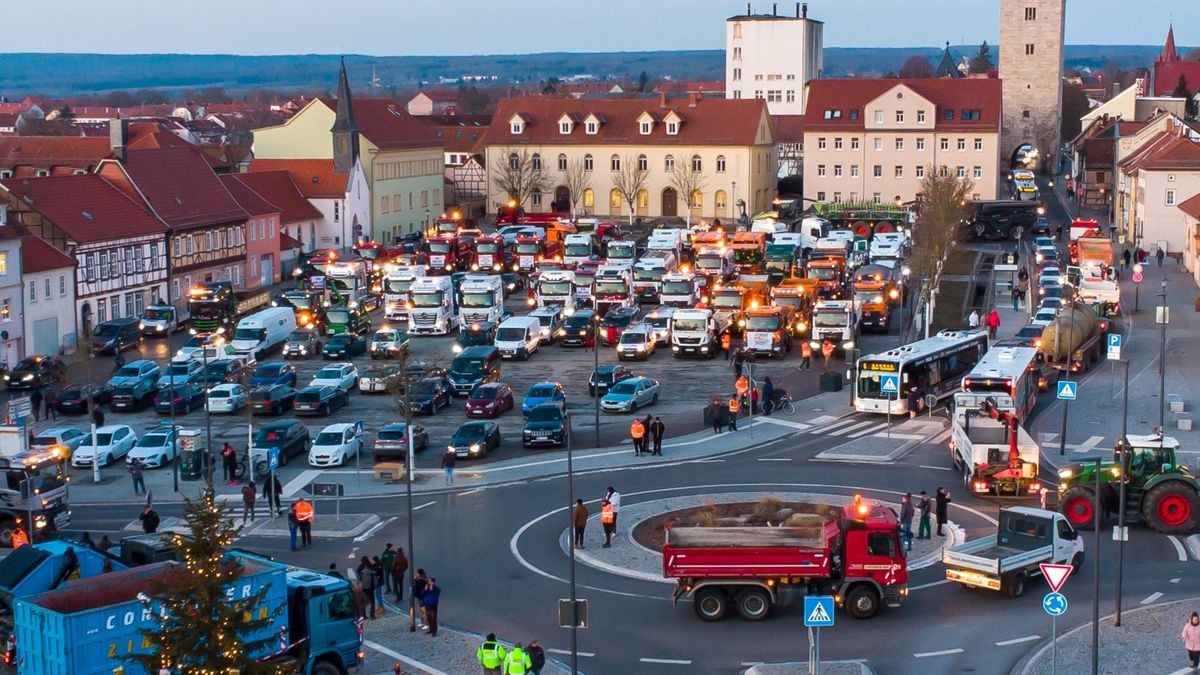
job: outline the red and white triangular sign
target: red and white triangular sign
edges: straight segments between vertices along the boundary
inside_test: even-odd
[[[1074,568],[1070,565],[1064,564],[1048,564],[1042,563],[1040,566],[1041,571],[1047,582],[1053,592],[1058,592],[1072,572]]]

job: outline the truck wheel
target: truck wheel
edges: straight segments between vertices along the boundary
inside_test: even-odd
[[[854,619],[869,619],[877,613],[879,605],[879,598],[873,589],[864,585],[860,585],[853,588],[846,596],[845,605],[847,611]]]
[[[728,609],[728,598],[722,589],[709,587],[701,589],[696,593],[693,604],[696,615],[704,621],[714,622],[723,619]],[[0,538],[4,531],[0,530]],[[11,528],[9,532],[11,542]]]
[[[1079,572],[1081,568],[1084,561],[1084,552],[1079,552],[1074,555],[1070,563],[1072,567],[1074,572]]]
[[[737,594],[736,605],[738,613],[742,618],[748,621],[761,621],[767,618],[772,604],[769,596],[762,588],[748,588]]]
[[[1078,530],[1090,530],[1094,528],[1097,511],[1095,496],[1091,490],[1077,486],[1069,489],[1063,496],[1060,506],[1060,511],[1069,522]]]
[[[343,675],[345,671],[334,664],[323,660],[316,663],[310,671],[311,675]]]
[[[1010,576],[1003,584],[1003,589],[1008,596],[1014,598],[1018,598],[1024,593],[1025,587],[1025,577],[1023,573],[1018,572]]]
[[[1143,518],[1152,529],[1165,534],[1185,534],[1195,530],[1200,516],[1200,497],[1192,487],[1181,481],[1168,481],[1152,488],[1144,501],[1143,510]]]

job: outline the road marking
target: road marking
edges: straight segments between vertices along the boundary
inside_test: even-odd
[[[673,659],[663,659],[643,657],[638,660],[644,663],[675,665],[689,665],[693,662],[691,660]]]
[[[827,434],[835,430],[848,428],[854,426],[871,423],[874,420],[865,420],[855,417],[849,417],[849,418],[837,421],[831,424],[826,425],[813,429],[811,433],[818,434]]]
[[[321,471],[315,470],[304,470],[296,477],[283,486],[283,497],[289,498],[302,489],[314,480],[320,477]]]
[[[552,648],[546,648],[545,652],[570,656],[572,651],[562,649]],[[577,651],[576,654],[582,657],[594,657],[596,653],[589,652]]]
[[[1168,675],[1183,675],[1196,672],[1192,668],[1188,667],[1189,668],[1183,668],[1179,670],[1173,672]]]
[[[929,443],[937,445],[942,443],[948,440],[951,434],[951,430],[948,429],[943,431],[929,441],[927,442]]]
[[[483,487],[479,487],[481,488],[476,488],[459,493],[458,492],[459,496],[463,496],[473,494],[484,491],[489,488]]]
[[[354,538],[353,541],[358,542],[364,541],[372,536],[381,529],[399,518],[399,516],[394,516],[377,524],[364,533]]]
[[[359,550],[359,547],[353,547],[351,551],[348,555],[347,558],[352,560],[355,559],[357,551]]]
[[[711,458],[707,459],[703,459],[693,460],[697,463],[721,463],[726,461],[723,459],[714,459]]]
[[[411,510],[416,511],[432,505],[436,503],[436,501],[431,501],[426,503],[415,507]]]
[[[932,652],[915,653],[912,655],[916,658],[923,658],[948,655],[962,653],[965,651],[960,648],[953,648],[955,649],[950,649]]]
[[[1185,541],[1187,549],[1195,559],[1200,560],[1200,535],[1189,535]]]
[[[850,438],[858,438],[862,436],[875,433],[882,434],[889,428],[886,422],[884,423],[878,423],[863,430],[857,431],[846,435]],[[893,436],[899,435],[894,432]]]
[[[1008,646],[1038,640],[1042,638],[1038,635],[1031,635],[1029,636],[1001,641],[995,643],[996,646]]]
[[[788,462],[792,461],[791,458],[758,458],[757,461],[764,462]]]
[[[764,662],[750,661],[744,661],[739,664],[744,667],[752,667],[756,666],[763,665]]]
[[[403,663],[409,666],[431,675],[449,675],[444,672],[410,658],[370,640],[364,640],[363,644],[371,649]]]
[[[1168,535],[1168,540],[1172,543],[1175,548],[1177,553],[1178,561],[1183,562],[1188,561],[1188,557],[1183,545],[1175,535]]]
[[[1169,582],[1173,584],[1178,584],[1181,580],[1181,578],[1171,578]]]
[[[800,422],[796,422],[770,417],[759,417],[754,420],[757,422],[774,424],[804,431],[813,428],[813,425]]]
[[[937,466],[923,465],[919,465],[919,468],[922,468],[934,470],[951,471],[952,469],[948,467]]]
[[[944,584],[953,583],[951,580],[945,579],[937,581],[915,586],[909,587],[909,592],[919,590],[939,586]]]
[[[872,427],[878,424],[878,422],[871,420],[866,420],[854,423],[832,431],[826,430],[819,432],[823,435],[832,435],[837,436],[844,435],[865,427]]]
[[[1105,439],[1101,436],[1091,436],[1085,441],[1072,449],[1072,452],[1083,453],[1092,451],[1097,445]]]
[[[1154,602],[1163,596],[1163,593],[1159,592],[1155,592],[1140,602],[1141,605],[1146,605],[1150,604]]]

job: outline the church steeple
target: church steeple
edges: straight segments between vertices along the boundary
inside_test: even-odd
[[[1173,24],[1169,28],[1163,51],[1157,60],[1160,62],[1176,62],[1180,60],[1179,56],[1176,49],[1173,31]]]
[[[359,131],[353,114],[352,101],[344,59],[343,57],[340,67],[337,100],[337,107],[335,121],[331,129],[333,146],[334,167],[336,171],[345,173],[351,171],[359,155]]]
[[[957,65],[956,61],[949,48],[949,41],[946,41],[945,48],[941,60],[935,71],[935,77],[942,78],[960,78],[963,76]]]

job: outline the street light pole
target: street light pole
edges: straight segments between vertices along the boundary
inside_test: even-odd
[[[411,382],[406,371],[407,362],[409,354],[407,344],[400,351],[400,374],[404,387],[403,394],[404,400],[406,447],[407,452],[405,465],[406,505],[408,528],[407,532],[409,564],[408,570],[409,600],[409,632],[415,632],[417,628],[416,621],[416,599],[414,593],[416,562],[414,546],[413,499],[413,477],[415,457],[410,396]]]
[[[1120,474],[1118,478],[1120,482],[1118,499],[1117,576],[1115,606],[1115,626],[1121,626],[1122,606],[1123,564],[1123,552],[1125,536],[1126,493],[1127,471],[1129,464],[1129,450],[1127,439],[1129,368],[1129,360],[1119,361],[1124,367],[1123,409],[1121,435],[1118,441]]]
[[[1070,330],[1067,345],[1066,368],[1064,377],[1067,382],[1070,382],[1072,369],[1074,349],[1073,340],[1073,331],[1074,321],[1069,321]],[[1060,456],[1065,454],[1068,415],[1070,399],[1063,399],[1063,412],[1060,433]],[[1073,315],[1075,307],[1073,300],[1067,306]],[[1059,331],[1056,331],[1055,336],[1056,346],[1059,342]]]
[[[573,430],[569,418],[566,427],[567,444],[568,524],[568,532],[570,555],[569,577],[571,608],[570,646],[570,671],[572,675],[578,672],[577,662],[578,656],[578,627],[579,621],[576,576],[576,551],[574,537],[574,515],[575,501],[573,479]]]
[[[1161,299],[1158,315],[1155,320],[1160,324],[1160,352],[1159,363],[1160,379],[1159,402],[1160,406],[1159,415],[1159,432],[1163,433],[1165,429],[1165,412],[1166,408],[1165,397],[1165,362],[1166,330],[1168,318],[1168,310],[1166,302],[1166,280],[1162,280],[1162,290],[1158,295]]]
[[[1101,526],[1100,528],[1101,512],[1099,508],[1101,493],[1101,457],[1095,457],[1095,477],[1094,534],[1095,546],[1093,580],[1092,636],[1092,654],[1091,671],[1092,675],[1098,675],[1099,619],[1100,573],[1100,558]]]
[[[593,389],[594,399],[595,447],[600,448],[600,403],[599,382],[597,374],[599,362],[600,334],[600,328],[601,324],[598,311],[593,313],[593,342],[594,364],[593,377],[596,381]],[[595,303],[595,297],[592,302]]]

